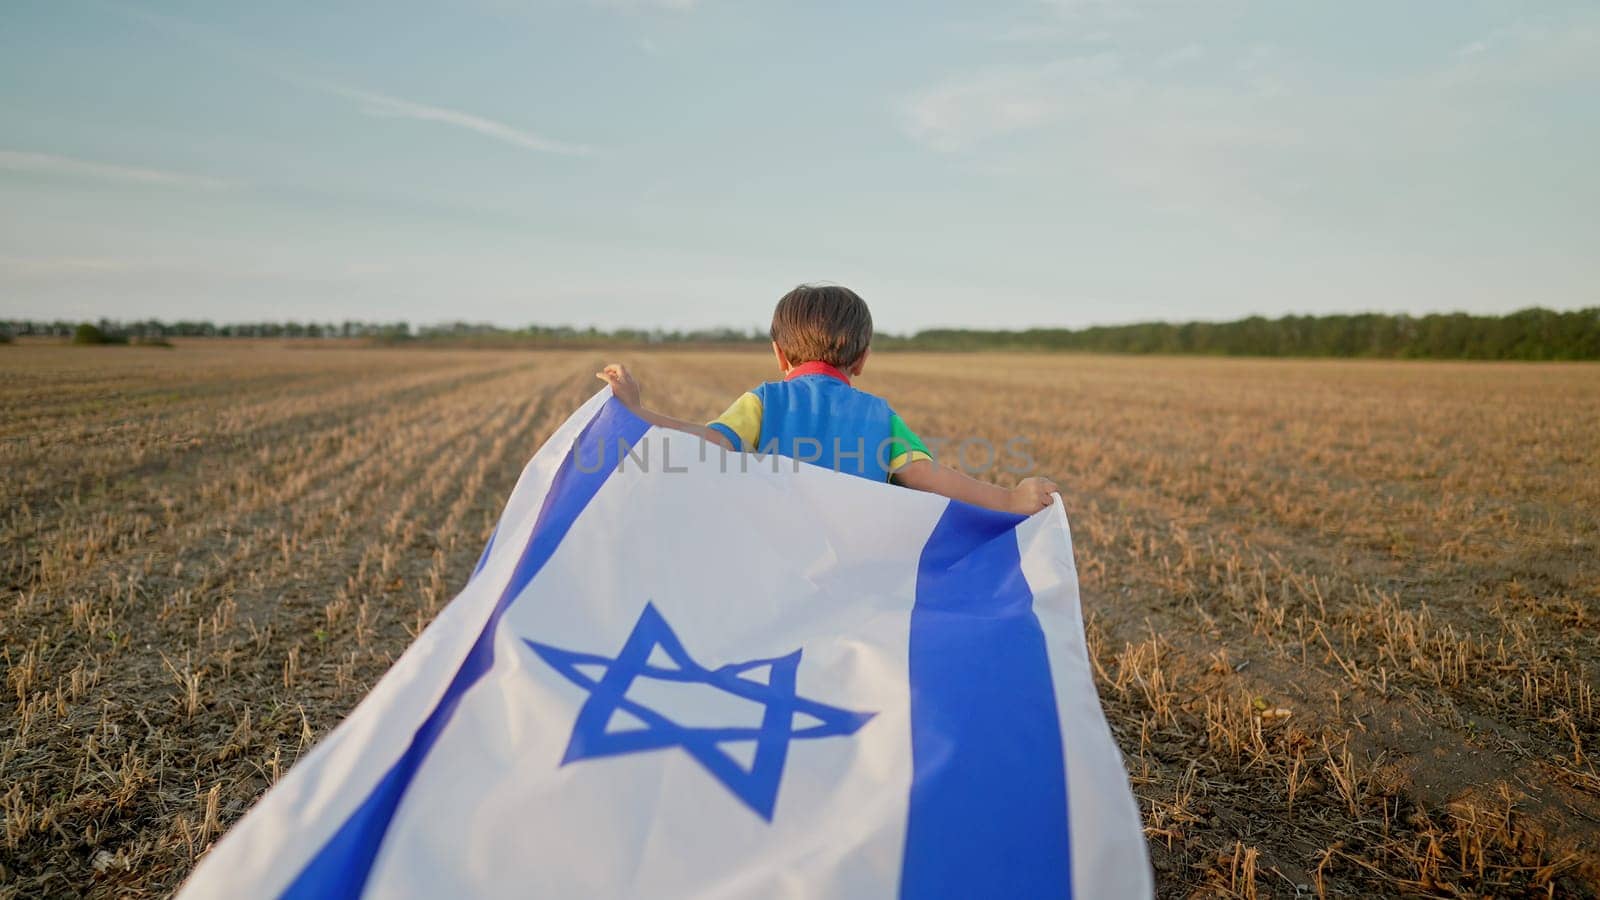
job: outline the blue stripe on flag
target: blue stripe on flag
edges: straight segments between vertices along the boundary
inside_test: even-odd
[[[916,600],[911,615],[909,657],[913,775],[901,884],[903,897],[1069,897],[1072,888],[1064,756],[1044,634],[1032,608],[1033,597],[1024,576],[1014,530],[1023,518],[951,502],[925,547],[919,563]]]
[[[578,516],[619,464],[619,444],[634,445],[650,426],[613,399],[607,401],[580,434],[555,475],[528,542],[507,585],[455,675],[403,753],[368,796],[284,891],[285,899],[355,897],[362,893],[385,835],[406,790],[468,690],[491,669],[494,659],[493,645],[496,628],[505,611],[550,558]]]

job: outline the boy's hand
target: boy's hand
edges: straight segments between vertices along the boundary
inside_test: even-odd
[[[1052,502],[1052,494],[1059,492],[1057,485],[1048,479],[1040,477],[1024,478],[1015,488],[1010,489],[1009,511],[1025,515],[1031,515],[1049,506]]]
[[[635,409],[640,405],[641,388],[630,372],[622,364],[608,364],[596,377],[608,383],[617,399],[630,409]]]

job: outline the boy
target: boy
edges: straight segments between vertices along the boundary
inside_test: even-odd
[[[873,325],[868,307],[856,293],[841,286],[800,285],[778,301],[771,325],[772,346],[785,380],[766,383],[741,396],[719,418],[703,426],[650,411],[640,405],[640,386],[623,365],[611,364],[596,376],[610,384],[617,399],[650,424],[690,433],[730,450],[771,452],[877,480],[884,480],[995,510],[1030,515],[1048,506],[1057,486],[1046,478],[1028,477],[1011,490],[972,478],[956,470],[936,464],[924,445],[884,400],[850,386],[850,378],[861,374],[868,359]]]

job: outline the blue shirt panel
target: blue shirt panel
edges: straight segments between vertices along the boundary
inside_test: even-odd
[[[881,482],[890,478],[886,466],[890,460],[893,411],[887,402],[828,375],[817,374],[761,384],[752,392],[762,401],[761,447],[748,449],[790,457]]]

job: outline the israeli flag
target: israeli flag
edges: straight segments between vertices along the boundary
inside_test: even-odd
[[[181,897],[1105,897],[1149,897],[1151,876],[1136,804],[1091,681],[1067,520],[1060,504],[1024,519],[778,457],[725,453],[689,435],[652,429],[603,390],[566,422],[528,464],[470,581],[341,725],[307,755],[200,861]]]

